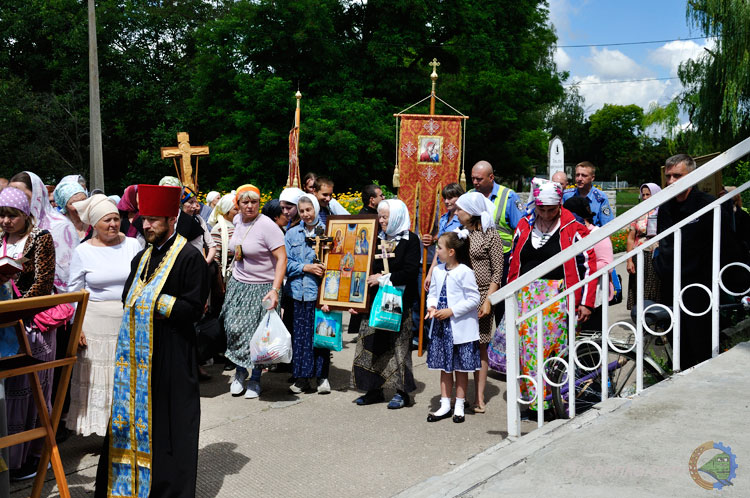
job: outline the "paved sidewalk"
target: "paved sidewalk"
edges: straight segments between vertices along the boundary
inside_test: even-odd
[[[414,371],[418,387],[413,406],[399,410],[388,410],[385,403],[361,407],[352,402],[360,394],[348,388],[356,335],[344,334],[344,350],[333,354],[330,378],[333,391],[330,395],[308,394],[294,395],[287,391],[289,374],[263,373],[261,399],[233,398],[228,392],[231,376],[218,365],[207,368],[214,378],[201,386],[201,424],[197,497],[282,496],[286,497],[337,496],[383,497],[393,495],[433,475],[446,472],[475,455],[495,445],[506,437],[505,384],[497,374],[491,374],[486,392],[488,406],[486,415],[467,415],[465,424],[454,424],[450,419],[429,425],[425,420],[428,413],[439,406],[439,373],[426,368],[426,358],[413,353]],[[91,496],[102,437],[73,437],[59,446],[73,498]],[[32,481],[11,484],[12,497],[29,496]],[[50,470],[43,496],[59,496]],[[469,398],[473,400],[473,384],[471,380]],[[530,423],[525,430],[534,429]]]
[[[570,421],[556,421],[514,442],[506,440],[450,472],[419,484],[398,495],[403,498],[447,496],[478,497],[534,497],[548,494],[561,497],[600,496],[703,497],[707,496],[750,497],[750,400],[748,385],[750,358],[750,342],[746,342],[719,356],[657,385],[630,399],[612,399]],[[721,491],[701,489],[691,478],[687,467],[695,448],[708,441],[719,442],[731,448],[738,466],[731,486],[725,486]],[[698,460],[699,467],[719,451],[711,450]],[[709,482],[717,482],[704,474],[698,473]]]

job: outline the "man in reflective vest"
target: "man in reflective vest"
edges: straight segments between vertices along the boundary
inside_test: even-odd
[[[565,190],[563,197],[563,202],[576,195],[589,198],[591,212],[594,214],[593,224],[600,227],[615,218],[614,217],[607,196],[600,190],[593,186],[593,182],[595,178],[595,167],[591,162],[585,161],[576,165],[575,172],[576,188]]]
[[[491,201],[494,205],[493,219],[503,242],[503,250],[505,257],[505,267],[507,270],[507,260],[509,256],[515,230],[518,223],[523,216],[523,206],[517,194],[511,189],[494,182],[494,172],[490,163],[486,161],[479,161],[472,167],[471,178],[474,188],[470,191],[476,191],[481,193]]]

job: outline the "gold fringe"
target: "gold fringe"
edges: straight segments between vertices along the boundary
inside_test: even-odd
[[[461,168],[460,183],[461,186],[464,190],[465,192],[466,188],[466,177],[464,168],[463,167]]]

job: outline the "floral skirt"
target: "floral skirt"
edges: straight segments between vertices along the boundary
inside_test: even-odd
[[[544,360],[550,357],[558,356],[567,343],[568,331],[567,299],[562,299],[542,310],[543,330]],[[520,374],[536,379],[539,360],[536,349],[537,341],[537,317],[533,316],[518,325]],[[524,287],[517,294],[520,316],[542,304],[564,290],[564,281],[539,279]],[[505,318],[503,318],[494,335],[488,349],[490,367],[502,373],[506,373],[505,336]],[[536,392],[533,384],[526,379],[520,381],[520,390],[523,398],[532,399]],[[544,388],[545,396],[551,393],[546,383]],[[536,404],[531,404],[530,409],[536,409]]]

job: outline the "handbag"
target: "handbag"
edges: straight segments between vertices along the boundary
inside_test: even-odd
[[[314,324],[313,348],[323,348],[335,351],[341,351],[343,347],[342,334],[342,314],[339,310],[326,313],[319,309],[315,309]]]
[[[75,307],[69,303],[61,303],[38,313],[32,318],[33,324],[42,332],[47,332],[50,330],[55,329],[64,325],[72,318],[75,313]],[[14,281],[11,280],[12,287],[18,298],[21,298],[22,296]]]
[[[403,295],[405,286],[395,286],[390,283],[390,273],[379,278],[379,287],[371,309],[368,325],[373,328],[395,332],[399,332],[401,327],[403,308]]]

